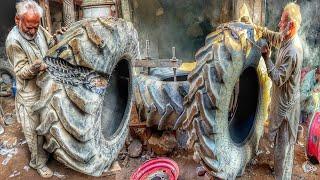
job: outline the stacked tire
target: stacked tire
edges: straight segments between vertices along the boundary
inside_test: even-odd
[[[159,130],[173,130],[177,126],[176,121],[180,119],[184,119],[183,114],[184,109],[183,104],[183,100],[185,96],[189,90],[189,84],[186,80],[189,72],[178,71],[176,75],[177,77],[177,81],[173,81],[174,77],[172,69],[168,68],[155,68],[157,69],[152,69],[150,74],[148,75],[141,74],[136,77],[134,84],[136,85],[134,89],[135,100],[139,118],[141,122],[145,122],[148,127],[153,127]]]

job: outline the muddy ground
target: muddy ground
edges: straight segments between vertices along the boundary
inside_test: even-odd
[[[41,179],[35,170],[31,169],[28,165],[30,154],[22,132],[21,124],[17,123],[7,126],[5,126],[1,118],[0,123],[6,129],[4,134],[0,135],[0,144],[6,142],[7,147],[8,146],[16,147],[16,151],[6,165],[1,164],[9,157],[0,155],[0,179],[30,179],[34,180]],[[57,175],[50,179],[75,179],[79,180],[84,179],[111,179],[124,180],[129,179],[134,170],[146,160],[145,156],[138,158],[130,158],[122,155],[122,157],[119,163],[122,168],[120,172],[116,173],[115,175],[96,178],[76,172],[68,168],[51,158],[49,161],[48,165]],[[273,157],[272,150],[266,138],[263,138],[260,144],[260,153],[250,164],[246,169],[245,174],[238,179],[273,179],[271,168],[273,163],[272,158]],[[186,152],[176,152],[168,156],[173,159],[178,163],[180,170],[180,175],[179,179],[193,179],[197,180],[208,179],[204,176],[197,176],[196,169],[199,165],[194,162],[191,155]],[[320,171],[320,166],[316,165],[318,171],[311,173],[303,173],[302,164],[307,160],[304,152],[305,148],[298,145],[296,145],[295,152],[293,179],[319,179]],[[14,98],[1,98],[0,102],[6,114],[14,111]],[[143,154],[150,154],[150,152],[143,151]],[[134,119],[137,116],[133,116]]]

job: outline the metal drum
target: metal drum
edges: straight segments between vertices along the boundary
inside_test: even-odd
[[[320,112],[316,112],[312,119],[310,121],[308,130],[307,143],[306,149],[307,155],[311,161],[315,162],[319,162],[320,158]]]

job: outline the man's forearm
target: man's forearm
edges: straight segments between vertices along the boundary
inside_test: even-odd
[[[27,65],[25,66],[18,71],[16,72],[16,76],[17,76],[22,79],[30,79],[34,78],[37,74],[37,73],[32,66],[34,65]]]
[[[269,57],[266,61],[265,59],[265,62],[267,69],[268,74],[273,83],[278,86],[281,86],[281,83],[280,74],[276,68],[274,64]]]
[[[280,33],[276,32],[270,30],[265,27],[257,26],[259,25],[254,25],[255,30],[259,37],[265,38],[272,46],[279,47],[281,42],[281,37]]]

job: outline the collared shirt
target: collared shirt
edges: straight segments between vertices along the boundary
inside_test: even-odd
[[[267,67],[269,76],[273,83],[271,95],[271,108],[269,117],[270,119],[270,131],[276,131],[281,125],[283,120],[287,120],[289,123],[294,138],[295,140],[297,131],[300,114],[300,82],[301,72],[303,57],[303,52],[301,44],[298,35],[297,35],[286,41],[282,41],[281,38],[280,33],[273,32],[265,28],[260,28],[260,31],[262,31],[263,37],[267,39],[272,45],[279,49],[276,55],[276,59],[275,64],[269,59],[265,62]]]
[[[17,98],[21,98],[26,100],[26,102],[28,98],[31,101],[38,98],[40,94],[40,90],[36,84],[36,74],[35,74],[29,70],[33,62],[38,59],[42,59],[45,55],[49,47],[54,44],[53,38],[45,29],[40,26],[34,40],[30,40],[30,41],[26,39],[21,35],[19,30],[16,25],[10,32],[7,37],[6,44],[6,51],[9,61],[13,66],[14,71],[16,75],[17,91]]]

